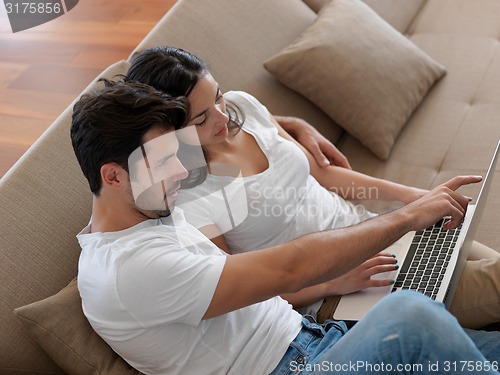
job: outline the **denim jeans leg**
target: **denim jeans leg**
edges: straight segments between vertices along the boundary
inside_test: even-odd
[[[466,334],[469,336],[485,357],[489,361],[492,363],[497,362],[500,368],[500,331],[487,332],[469,329],[465,329]]]
[[[321,374],[330,373],[355,374],[407,373],[426,374],[446,373],[481,374],[499,374],[493,362],[490,366],[474,343],[484,346],[491,346],[488,355],[489,359],[500,358],[500,348],[494,342],[498,336],[485,332],[478,333],[471,339],[459,325],[454,317],[445,310],[443,305],[432,301],[419,293],[406,291],[392,294],[379,303],[369,314],[336,343],[325,351],[320,352],[310,360],[303,374]],[[463,362],[472,364],[473,368],[462,367]]]
[[[332,346],[347,332],[347,328],[343,322],[336,322],[330,321],[324,324],[319,324],[310,316],[305,316],[302,323],[303,327],[301,331],[291,344],[277,367],[270,375],[288,375],[301,373],[307,365],[309,361],[320,353],[328,350]]]

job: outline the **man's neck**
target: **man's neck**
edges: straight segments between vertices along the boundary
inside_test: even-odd
[[[90,231],[94,233],[97,232],[114,232],[124,230],[132,227],[148,219],[147,217],[132,212],[129,208],[119,204],[115,205],[111,204],[111,202],[106,202],[99,198],[94,197],[93,201],[91,226]]]

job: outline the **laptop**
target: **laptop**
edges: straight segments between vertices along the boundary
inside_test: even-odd
[[[392,292],[408,289],[418,291],[437,301],[443,302],[448,308],[454,296],[457,282],[463,270],[483,212],[492,181],[500,149],[499,141],[482,185],[477,201],[475,205],[469,204],[464,220],[458,228],[451,230],[442,229],[443,220],[422,231],[408,233],[384,251],[395,254],[401,267],[393,272],[376,275],[374,278],[386,279],[391,278],[395,280],[394,285],[376,288],[370,288],[354,293],[342,296],[332,318],[339,320],[357,321],[363,318],[370,309],[382,298]]]

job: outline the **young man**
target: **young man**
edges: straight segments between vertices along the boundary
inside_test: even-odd
[[[106,82],[106,88],[84,96],[75,104],[71,134],[75,154],[94,194],[91,223],[77,236],[82,248],[78,281],[84,312],[93,327],[114,350],[139,371],[149,374],[282,374],[301,371],[314,371],[373,374],[381,371],[399,373],[409,370],[424,374],[442,371],[470,373],[470,368],[453,368],[453,363],[473,363],[475,373],[497,374],[500,334],[470,331],[466,334],[442,306],[416,293],[395,293],[375,307],[369,315],[348,332],[344,322],[331,322],[323,326],[301,316],[277,295],[298,290],[339,276],[385,248],[408,231],[422,229],[448,215],[448,228],[456,227],[463,218],[468,200],[454,191],[462,185],[480,181],[480,177],[469,176],[457,177],[404,208],[349,228],[312,234],[276,247],[239,255],[227,256],[183,219],[183,213],[175,207],[176,192],[187,173],[177,157],[177,134],[189,117],[185,99],[170,97],[142,84]]]

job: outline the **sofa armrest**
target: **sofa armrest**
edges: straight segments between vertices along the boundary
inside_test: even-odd
[[[63,288],[77,273],[77,266],[80,249],[75,236],[89,221],[91,210],[91,194],[87,183],[81,172],[72,149],[69,133],[72,110],[72,104],[61,115],[0,181],[0,286],[0,354],[2,358],[0,365],[0,373],[14,372],[21,373],[47,372],[52,374],[61,372],[23,330],[13,312],[14,308],[48,297]],[[110,78],[120,73],[125,73],[129,65],[125,60],[108,67],[100,76]],[[95,82],[86,89],[94,87]]]

